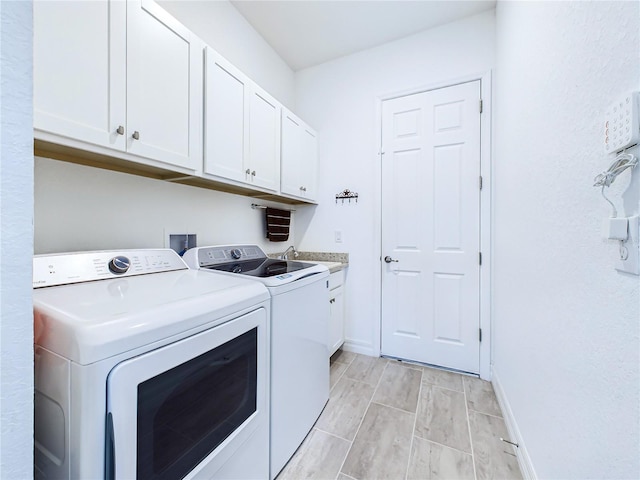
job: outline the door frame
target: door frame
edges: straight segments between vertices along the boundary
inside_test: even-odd
[[[377,207],[378,215],[375,216],[375,244],[374,251],[379,252],[380,267],[376,269],[375,296],[379,305],[377,322],[374,323],[374,354],[379,356],[381,351],[382,335],[382,225],[381,217],[382,201],[381,145],[382,141],[382,105],[383,101],[479,80],[483,105],[480,121],[480,170],[483,181],[480,197],[480,250],[482,254],[482,265],[480,269],[480,290],[479,294],[480,306],[480,327],[482,331],[482,340],[480,344],[479,365],[480,379],[491,380],[492,349],[491,310],[492,299],[491,290],[492,245],[491,241],[492,221],[492,70],[480,73],[468,75],[405,90],[378,95],[375,100],[376,118],[376,142],[373,156],[376,160],[374,171],[376,188],[374,202]]]

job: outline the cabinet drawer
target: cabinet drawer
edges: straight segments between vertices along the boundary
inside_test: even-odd
[[[332,290],[344,284],[344,270],[339,270],[341,271],[335,272],[330,274],[329,279],[329,290]]]

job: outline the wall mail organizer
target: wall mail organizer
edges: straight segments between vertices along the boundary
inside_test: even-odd
[[[356,204],[358,200],[358,193],[350,191],[349,189],[345,189],[344,191],[339,193],[335,195],[336,201],[336,205],[339,199],[343,202],[341,203],[344,204],[344,200],[348,200],[350,204],[352,199],[355,199]]]

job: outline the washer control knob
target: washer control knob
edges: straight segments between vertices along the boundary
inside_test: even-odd
[[[111,272],[115,274],[122,274],[128,271],[130,265],[130,261],[127,257],[123,256],[118,256],[111,259],[108,264],[108,267]]]
[[[235,259],[240,259],[242,255],[242,254],[241,250],[236,248],[237,249],[232,249],[230,252],[232,258]]]

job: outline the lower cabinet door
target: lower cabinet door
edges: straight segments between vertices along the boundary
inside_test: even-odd
[[[331,356],[341,347],[344,342],[344,290],[343,285],[330,291],[330,314],[329,337],[329,352]]]

